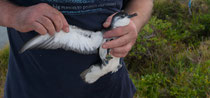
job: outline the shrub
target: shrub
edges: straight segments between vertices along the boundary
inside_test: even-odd
[[[182,98],[182,97],[193,98],[208,98],[210,91],[210,84],[209,80],[210,80],[209,76],[210,70],[210,49],[208,45],[209,41],[205,42],[202,42],[206,44],[201,44],[200,48],[199,49],[191,48],[185,51],[181,52],[177,54],[172,58],[170,58],[170,59],[167,66],[164,66],[164,70],[155,69],[151,70],[149,66],[149,68],[145,68],[142,70],[150,70],[148,71],[144,71],[144,74],[132,73],[131,74],[132,81],[133,81],[137,89],[136,98],[145,98],[149,97],[150,98],[175,97]],[[151,71],[153,72],[148,72]]]
[[[130,54],[125,58],[128,68],[132,75],[133,80],[138,90],[136,97],[191,97],[200,97],[202,98],[209,97],[210,89],[209,76],[210,70],[209,66],[210,54],[210,44],[209,40],[210,34],[210,15],[208,10],[206,9],[210,7],[210,0],[197,0],[192,1],[192,15],[189,14],[188,9],[187,3],[182,0],[156,0],[154,6],[154,11],[152,17],[148,23],[142,30],[139,34],[137,41],[135,45],[130,52]],[[157,78],[158,81],[154,80]]]
[[[7,45],[4,49],[0,50],[0,97],[4,96],[3,95],[3,91],[4,83],[6,79],[5,78],[7,70],[8,61],[9,55],[9,48]]]

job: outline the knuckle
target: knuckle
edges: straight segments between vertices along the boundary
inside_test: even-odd
[[[127,53],[126,53],[122,55],[122,57],[126,57],[127,55]]]
[[[119,43],[117,42],[119,41],[113,40],[113,42],[110,42],[110,46],[114,47],[118,46]]]
[[[42,35],[46,34],[47,33],[43,30],[40,30],[38,33]]]
[[[42,35],[46,34],[46,31],[42,29],[35,29],[36,32]]]
[[[51,34],[55,33],[55,29],[54,31],[51,27],[50,29],[49,27],[48,32]]]
[[[49,14],[50,17],[53,21],[57,19],[57,14],[53,12],[54,13]]]
[[[118,30],[117,28],[115,32],[116,34],[117,35],[121,35],[122,31],[122,30],[118,28]]]
[[[127,50],[124,48],[119,48],[121,49],[116,49],[115,52],[122,53],[126,53]]]
[[[136,28],[133,28],[133,32],[135,37],[139,36],[138,35],[138,32]]]
[[[22,25],[19,29],[20,32],[28,32],[29,31],[27,27],[23,26]]]
[[[120,51],[115,48],[114,48],[111,50],[115,53],[119,52]]]
[[[125,57],[126,56],[124,52],[123,54],[121,53],[115,55],[118,57]]]
[[[59,12],[56,10],[52,13],[55,19],[58,19],[60,16]]]
[[[127,50],[130,51],[132,47],[132,44],[130,44],[127,46]]]
[[[59,20],[59,15],[58,17],[55,13],[52,17],[52,22],[56,24],[57,24]]]
[[[62,25],[58,20],[55,24],[55,27],[57,31],[60,31],[62,29]]]
[[[26,17],[25,22],[24,20],[25,24],[33,24],[35,22],[35,18],[31,17],[33,18]]]
[[[42,17],[43,18],[36,19],[39,21],[45,23],[49,21],[47,19]]]
[[[63,14],[59,11],[57,11],[57,13],[59,16],[63,16]]]
[[[116,57],[120,57],[120,54],[114,53],[112,54]]]
[[[138,35],[137,31],[132,31],[131,30],[130,35],[132,38],[137,38],[138,36]]]
[[[66,28],[70,25],[67,24],[63,24],[63,27]]]
[[[33,23],[32,25],[34,29],[35,30],[40,28],[36,25],[38,24]]]
[[[137,38],[138,34],[137,32],[134,32],[133,36],[135,37],[133,38]]]
[[[130,50],[128,48],[124,48],[123,51],[123,53],[126,53]]]
[[[128,53],[130,49],[130,46],[125,46],[127,47],[123,48],[123,53]]]
[[[46,3],[40,3],[38,4],[40,9],[40,7],[43,8],[50,6]]]

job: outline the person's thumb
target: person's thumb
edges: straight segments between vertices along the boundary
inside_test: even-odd
[[[106,19],[106,20],[103,24],[104,27],[107,28],[110,26],[112,19],[112,17],[117,13],[115,13],[113,14]]]

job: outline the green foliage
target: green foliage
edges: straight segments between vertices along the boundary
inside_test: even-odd
[[[154,4],[154,10],[153,15],[147,25],[143,28],[139,34],[137,41],[135,45],[130,52],[130,53],[125,59],[134,82],[137,88],[137,98],[147,97],[151,98],[168,97],[184,97],[191,98],[198,97],[205,98],[209,97],[210,91],[210,84],[209,80],[210,72],[210,66],[209,62],[210,58],[210,43],[209,39],[210,35],[210,13],[207,9],[210,5],[208,0],[197,0],[192,1],[192,15],[189,14],[188,9],[187,2],[179,0],[156,0]]]
[[[3,90],[5,79],[6,74],[7,70],[8,61],[9,55],[9,49],[7,45],[4,49],[0,50],[0,97],[4,96],[3,95]]]
[[[180,35],[180,36],[183,35],[183,38],[180,39],[184,42],[186,43],[184,44],[192,44],[197,45],[199,44],[198,40],[201,40],[205,35],[205,37],[210,36],[209,29],[210,21],[209,17],[210,15],[210,11],[208,10],[210,7],[209,0],[193,0],[192,3],[192,15],[189,14],[188,9],[188,2],[187,2],[183,0],[169,0],[171,1],[165,0],[156,0],[154,4],[154,9],[153,16],[155,16],[159,19],[166,20],[172,23],[171,29],[172,28],[175,35]],[[175,36],[177,37],[179,37],[179,36]],[[174,35],[170,35],[173,36],[174,36]]]
[[[177,19],[185,17],[183,16],[189,13],[187,12],[188,10],[186,6],[179,2],[177,1],[179,0],[155,0],[154,3],[154,9],[153,16],[156,16],[161,19],[168,19],[169,16],[172,19]]]
[[[200,54],[197,50],[195,51],[188,51],[181,54],[178,54],[174,64],[172,64],[172,67],[177,71],[175,75],[171,80],[170,89],[167,91],[170,91],[170,95],[172,96],[181,97],[186,97],[190,98],[195,97],[200,97],[204,98],[207,97],[207,93],[208,93],[210,89],[209,78],[208,76],[210,72],[209,68],[210,66],[205,63],[207,62],[201,63],[202,62],[201,58],[206,58],[205,56],[201,56],[204,54]],[[210,50],[208,50],[209,51],[210,53]],[[210,59],[209,57],[208,59]]]
[[[137,95],[136,97],[140,98],[145,97],[154,98],[158,98],[160,96],[167,96],[167,93],[165,88],[167,87],[167,78],[162,74],[156,73],[158,74],[152,73],[154,74],[149,75],[133,77],[131,75],[134,85],[135,83],[135,85],[137,89]]]
[[[142,75],[141,75],[137,73],[132,73],[131,77],[137,89],[137,92],[136,97],[139,98],[148,98],[146,97],[152,98],[173,97],[178,97],[184,98],[182,97],[192,98],[196,97],[203,98],[207,98],[210,92],[210,62],[210,55],[205,55],[200,51],[206,51],[203,53],[207,52],[204,47],[200,49],[196,50],[193,49],[191,50],[184,51],[175,55],[175,57],[171,58],[169,63],[168,66],[163,66],[166,68],[162,70],[154,69],[149,71],[154,71],[152,72],[146,72]],[[210,54],[210,49],[208,49],[208,54],[209,52]],[[148,68],[144,68],[144,70],[148,70]]]

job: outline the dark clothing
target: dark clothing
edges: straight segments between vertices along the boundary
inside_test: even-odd
[[[86,84],[80,77],[80,73],[86,69],[91,65],[101,61],[98,54],[90,55],[84,55],[80,54],[70,51],[66,51],[62,49],[51,50],[37,49],[27,51],[22,54],[17,53],[23,45],[27,41],[37,35],[37,33],[33,31],[32,32],[24,33],[19,32],[11,28],[8,28],[8,32],[10,41],[10,54],[8,71],[6,83],[5,88],[5,94],[4,98],[132,98],[135,92],[135,88],[132,82],[129,78],[124,62],[122,60],[123,67],[117,72],[112,74],[110,73],[100,78],[99,80],[92,84]],[[69,23],[69,24],[79,26],[79,27],[91,30],[99,30],[102,28],[102,24],[106,19],[110,15],[118,11],[122,8],[122,0],[10,0],[15,4],[23,6],[30,6],[39,3],[44,2],[49,4],[61,11],[65,16]]]

